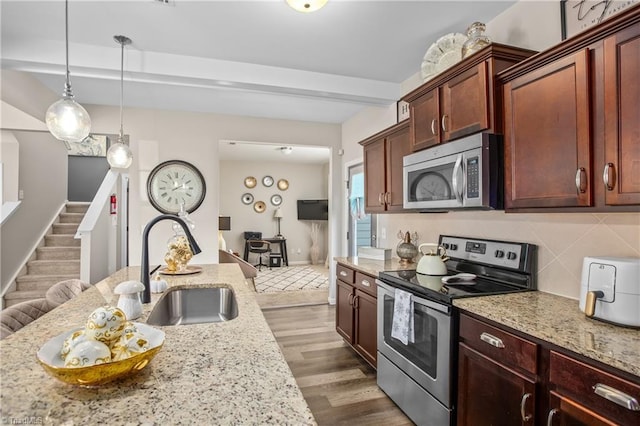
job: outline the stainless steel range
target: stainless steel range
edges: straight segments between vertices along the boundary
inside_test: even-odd
[[[378,302],[377,309],[378,337],[377,384],[416,424],[434,426],[455,424],[455,394],[457,370],[457,320],[452,303],[454,298],[471,297],[536,290],[537,247],[533,244],[441,235],[438,244],[445,248],[450,259],[446,262],[449,283],[444,284],[442,276],[429,276],[406,270],[380,272],[378,281]],[[410,293],[413,304],[413,340],[405,344],[392,336],[392,330],[396,289]]]

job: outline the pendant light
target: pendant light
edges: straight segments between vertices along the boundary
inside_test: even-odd
[[[63,94],[63,98],[52,104],[48,109],[46,113],[45,120],[47,126],[51,134],[58,139],[67,142],[81,142],[89,135],[91,126],[91,120],[87,111],[78,103],[74,99],[70,82],[69,62],[68,17],[68,0],[65,0],[65,37],[66,59],[66,80]]]
[[[286,0],[287,4],[291,7],[297,11],[307,13],[313,12],[318,10],[326,4],[328,0]]]
[[[111,145],[107,152],[107,161],[112,168],[118,168],[125,169],[129,168],[132,163],[133,158],[131,150],[124,140],[123,125],[123,80],[124,58],[124,46],[131,44],[131,39],[125,36],[119,35],[114,36],[114,40],[121,45],[121,73],[120,108],[120,130],[117,143]]]

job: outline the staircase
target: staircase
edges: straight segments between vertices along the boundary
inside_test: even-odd
[[[74,238],[76,231],[88,208],[90,203],[70,202],[66,205],[65,212],[61,213],[26,265],[25,274],[16,277],[16,290],[5,294],[4,299],[6,307],[25,301],[44,297],[47,290],[55,284],[61,281],[74,278],[80,279],[80,240]]]

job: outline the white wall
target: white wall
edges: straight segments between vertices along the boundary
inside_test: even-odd
[[[276,207],[271,204],[270,200],[273,195],[277,194],[281,196],[283,201],[280,207],[283,217],[281,221],[281,232],[287,240],[289,263],[294,264],[310,263],[310,221],[297,221],[297,199],[327,199],[329,178],[327,165],[318,164],[296,164],[288,162],[221,161],[219,174],[221,184],[220,199],[220,216],[231,216],[231,231],[222,232],[228,249],[232,249],[242,256],[245,242],[243,235],[245,231],[261,231],[264,237],[273,237],[277,232],[277,223],[273,216]],[[241,198],[246,192],[254,196],[254,202],[263,201],[267,207],[265,212],[256,213],[252,204],[246,205],[242,203]],[[286,191],[279,190],[276,184],[270,187],[263,186],[261,180],[266,175],[272,176],[276,183],[280,179],[286,179],[290,185]],[[327,223],[324,221],[320,245],[323,262],[327,252]],[[251,190],[244,185],[244,179],[249,176],[255,177],[259,183]]]
[[[207,187],[207,194],[203,203],[191,216],[196,224],[195,237],[203,251],[193,259],[192,263],[216,263],[218,258],[217,223],[219,212],[219,197],[229,189],[220,182],[220,168],[218,156],[218,144],[220,140],[254,140],[283,145],[309,145],[336,148],[340,146],[340,125],[335,125],[212,114],[124,108],[124,132],[129,134],[135,162],[130,169],[130,213],[129,260],[131,265],[140,265],[141,253],[141,238],[143,230],[148,221],[159,214],[146,200],[145,187],[149,165],[172,159],[181,159],[194,164],[203,174]],[[85,105],[92,118],[92,131],[99,133],[112,133],[119,128],[119,108],[112,107]],[[155,265],[163,262],[167,242],[172,234],[170,221],[161,221],[150,231],[150,264]]]
[[[378,238],[379,247],[395,249],[398,242],[395,237],[399,230],[417,231],[421,242],[437,242],[439,234],[447,234],[528,242],[539,245],[538,273],[540,290],[573,298],[579,298],[582,257],[603,255],[640,257],[640,213],[593,214],[589,213],[570,213],[508,214],[500,212],[451,212],[444,214],[387,214],[378,216],[378,235],[386,234],[387,238]],[[494,41],[542,51],[561,42],[559,1],[527,1],[519,2],[488,23],[486,34]],[[352,159],[362,155],[358,141],[396,122],[388,118],[383,125],[380,112],[369,108],[343,124],[343,147]],[[403,93],[409,92],[420,84],[419,69],[416,74],[403,83]],[[342,249],[342,253],[346,253],[346,244]]]

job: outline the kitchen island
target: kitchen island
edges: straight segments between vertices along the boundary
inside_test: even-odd
[[[118,298],[112,291],[119,282],[139,279],[139,267],[124,268],[0,342],[1,415],[3,423],[57,424],[129,424],[279,424],[312,425],[316,423],[274,338],[255,299],[255,293],[246,282],[240,268],[236,264],[203,265],[203,271],[195,275],[165,276],[169,287],[230,287],[234,291],[238,305],[238,316],[233,320],[217,323],[157,327],[166,333],[164,346],[152,361],[141,371],[133,376],[92,388],[68,385],[48,375],[36,360],[36,352],[48,340],[71,329],[83,326],[94,308],[106,305],[116,306]],[[144,322],[161,295],[152,293],[152,302],[144,306],[143,315],[135,322]]]

